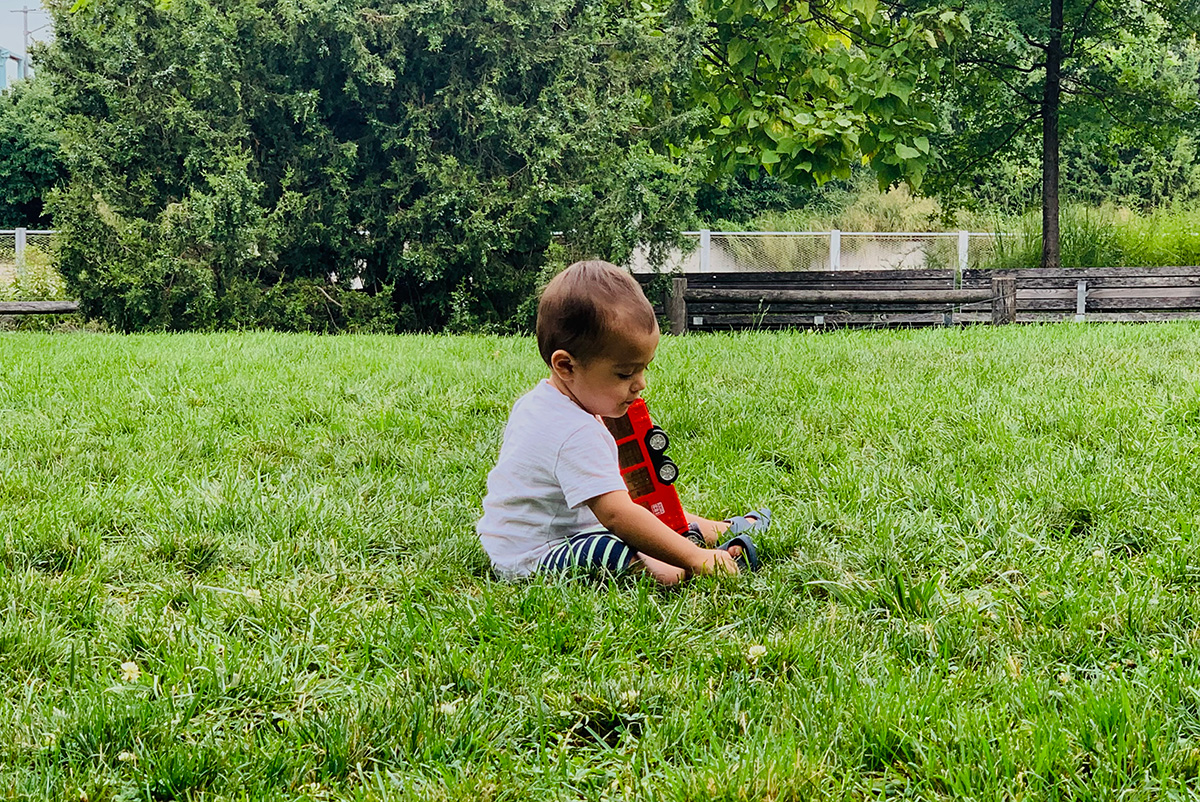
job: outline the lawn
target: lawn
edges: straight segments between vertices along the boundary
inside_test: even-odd
[[[906,332],[758,333],[665,339],[649,376],[650,409],[670,434],[688,508],[717,517],[765,504],[776,512],[760,574],[665,591],[640,581],[501,583],[492,577],[472,529],[509,405],[542,374],[532,340],[482,337],[324,337],[252,334],[154,336],[1,334],[0,345],[0,796],[19,799],[511,799],[1156,799],[1200,793],[1200,482],[1200,325],[1083,325]]]

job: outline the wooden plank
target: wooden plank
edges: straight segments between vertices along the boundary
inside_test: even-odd
[[[697,303],[688,304],[688,315],[755,314],[836,314],[842,312],[848,313],[881,314],[900,312],[917,312],[942,313],[957,307],[968,305],[904,303],[900,304],[856,303],[828,304],[807,304],[775,302],[762,304],[750,303]],[[977,309],[990,308],[990,302],[979,302],[974,305]]]
[[[992,300],[991,316],[993,325],[1011,324],[1015,321],[1017,305],[1016,294],[1016,279],[1005,276],[993,276],[990,293]]]
[[[1200,309],[1200,297],[1192,298],[1103,298],[1096,299],[1089,295],[1087,302],[1088,312],[1106,310],[1110,311],[1125,310],[1175,310]]]
[[[758,273],[749,276],[730,279],[700,279],[688,277],[689,286],[709,288],[732,288],[748,286],[777,287],[819,288],[828,286],[839,287],[899,287],[903,286],[922,287],[954,287],[953,278],[904,277],[880,278],[847,278],[836,276],[805,277],[783,276],[763,276]]]
[[[702,284],[709,281],[724,282],[734,282],[754,280],[771,281],[785,280],[808,281],[818,281],[827,280],[851,282],[866,281],[887,282],[899,280],[911,280],[954,281],[955,272],[951,270],[864,270],[814,271],[764,271],[708,273],[686,273],[689,285]]]
[[[1039,299],[1017,299],[1017,312],[1038,311],[1055,311],[1070,312],[1073,316],[1076,311],[1076,300],[1073,293],[1071,298]]]
[[[687,309],[685,299],[685,294],[687,286],[687,279],[683,277],[672,277],[671,286],[669,293],[664,300],[664,304],[670,324],[670,333],[676,335],[685,334],[687,329]]]
[[[1001,270],[969,269],[963,272],[964,279],[976,279],[981,276],[1005,274],[1021,279],[1034,278],[1057,279],[1088,279],[1110,277],[1150,276],[1155,277],[1183,277],[1200,275],[1200,266],[1169,266],[1167,267],[1111,267],[1089,268],[1065,268],[1055,269],[1029,268],[1010,270]]]
[[[813,315],[735,315],[703,316],[699,323],[694,316],[689,320],[689,328],[693,331],[718,329],[745,328],[828,327],[855,325],[885,326],[890,325],[943,325],[944,317],[941,313],[918,313],[914,314],[849,314],[817,316]],[[824,324],[819,324],[814,321],[818,317],[824,317]]]
[[[685,294],[688,301],[717,301],[750,302],[761,300],[766,302],[827,303],[861,303],[900,304],[906,303],[937,304],[951,304],[987,300],[991,299],[991,291],[951,289],[935,290],[749,290],[741,289],[693,289],[689,287]]]
[[[1087,322],[1166,322],[1194,320],[1200,320],[1200,310],[1185,311],[1151,312],[1093,312],[1089,304],[1087,315]]]
[[[1096,312],[1089,307],[1086,316],[1086,322],[1165,322],[1193,320],[1200,320],[1200,310],[1189,311],[1147,312],[1114,311]],[[1048,312],[1042,311],[1018,312],[1017,323],[1028,323],[1074,322],[1075,318],[1074,310],[1067,312]]]
[[[1200,298],[1200,287],[1134,287],[1094,289],[1092,282],[1088,281],[1087,297],[1089,301],[1094,298],[1122,298],[1129,299],[1152,298],[1168,298],[1191,299]],[[1075,298],[1077,293],[1076,282],[1072,282],[1070,287],[1028,289],[1019,283],[1018,298],[1031,299]]]
[[[1200,287],[1200,276],[1177,276],[1173,277],[1155,276],[1128,276],[1124,277],[1110,277],[1086,278],[1089,288],[1105,289],[1116,288],[1147,288],[1158,287],[1171,288]],[[1020,289],[1058,289],[1068,287],[1074,287],[1077,277],[1065,278],[1041,278],[1034,276],[1021,278],[1018,282]],[[964,279],[964,286],[984,286],[988,283],[976,278]]]
[[[1200,309],[1200,299],[1148,298],[1131,299],[1107,298],[1096,299],[1089,295],[1087,299],[1087,311],[1089,315],[1094,311],[1178,310]],[[1018,311],[1069,311],[1074,314],[1077,309],[1075,299],[1022,299],[1018,300]]]
[[[0,302],[0,315],[51,314],[64,314],[79,312],[79,303],[71,301],[26,301],[24,302]]]
[[[1194,287],[1140,287],[1093,289],[1093,284],[1089,281],[1088,299],[1105,298],[1137,299],[1150,297],[1163,298],[1192,299],[1200,299],[1200,286]]]

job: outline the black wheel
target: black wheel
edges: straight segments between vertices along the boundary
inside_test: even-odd
[[[652,453],[658,454],[664,452],[667,448],[669,444],[669,439],[665,431],[657,427],[652,427],[647,434],[645,440],[648,450]]]
[[[658,478],[663,484],[670,485],[674,483],[678,476],[678,469],[675,463],[670,460],[664,460],[657,468]]]

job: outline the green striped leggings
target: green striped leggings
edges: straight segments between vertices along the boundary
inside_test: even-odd
[[[589,573],[605,573],[615,576],[627,571],[635,558],[635,551],[614,534],[600,527],[581,532],[554,546],[539,563],[538,572],[549,572],[558,573],[576,569]]]

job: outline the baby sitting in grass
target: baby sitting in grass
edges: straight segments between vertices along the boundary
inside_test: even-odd
[[[611,575],[640,571],[669,586],[693,574],[738,573],[738,562],[753,567],[757,561],[749,531],[766,531],[771,517],[766,509],[720,522],[688,514],[689,535],[680,535],[632,500],[620,472],[616,443],[600,419],[622,417],[646,386],[645,371],[654,356],[660,337],[656,316],[637,282],[625,271],[604,261],[576,262],[548,283],[540,299],[536,325],[538,348],[551,374],[516,402],[508,420],[498,461],[490,474],[477,531],[497,573],[506,578],[575,570]],[[714,545],[727,530],[736,537],[717,549],[702,547]]]

